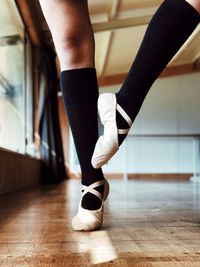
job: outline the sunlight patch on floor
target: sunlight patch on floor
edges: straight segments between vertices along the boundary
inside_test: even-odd
[[[77,243],[78,253],[84,253],[89,255],[91,265],[92,264],[99,264],[112,261],[117,259],[119,257],[118,256],[115,249],[113,244],[107,232],[108,231],[96,231],[92,232],[79,232],[75,233],[74,238],[74,239]]]
[[[102,231],[100,232],[91,232],[90,235],[90,241],[89,250],[91,262],[93,264],[98,264],[111,261],[116,259],[119,257],[118,256],[112,243],[111,239],[110,239],[108,234],[107,231]]]

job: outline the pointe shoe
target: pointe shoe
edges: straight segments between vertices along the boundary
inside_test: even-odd
[[[129,130],[132,125],[132,121],[128,115],[116,101],[116,95],[112,93],[106,93],[100,95],[98,101],[98,110],[101,122],[104,126],[104,133],[97,141],[92,158],[91,162],[93,167],[97,169],[101,167],[108,162],[111,157],[117,152],[119,148],[118,137],[119,134],[128,134]],[[127,123],[128,123],[129,127],[128,129],[118,129],[116,119],[116,111],[118,111]]]
[[[104,202],[107,198],[109,193],[109,184],[106,179],[102,180],[94,183],[89,186],[83,186],[83,192],[82,197],[79,204],[79,207],[77,215],[73,218],[72,222],[72,226],[73,230],[78,231],[92,231],[101,229],[103,221]],[[81,207],[81,204],[83,196],[88,192],[93,194],[99,198],[102,202],[102,203],[101,207],[97,210],[88,210]],[[94,188],[104,184],[104,192],[103,199],[101,195],[96,189]]]

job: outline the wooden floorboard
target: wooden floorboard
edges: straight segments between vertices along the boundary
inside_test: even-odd
[[[126,182],[119,180],[111,180],[111,192],[105,207],[104,227],[101,231],[82,233],[71,231],[71,219],[76,212],[80,194],[80,183],[74,179],[58,185],[42,186],[5,195],[0,197],[0,267],[14,266],[88,266],[169,267],[173,266],[178,267],[200,267],[200,185],[189,182],[130,181]]]

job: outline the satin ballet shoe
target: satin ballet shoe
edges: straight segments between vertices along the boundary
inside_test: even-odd
[[[120,105],[116,102],[116,95],[112,93],[106,93],[100,95],[98,101],[98,111],[101,121],[104,126],[104,134],[97,140],[91,162],[93,167],[97,169],[101,167],[108,162],[113,155],[118,151],[119,147],[118,139],[118,135],[125,134],[127,135],[132,124],[132,120],[130,118]],[[118,129],[116,119],[116,112],[118,111],[130,127],[127,129]]]
[[[103,221],[104,203],[104,202],[107,198],[109,193],[109,184],[106,179],[102,180],[94,183],[89,186],[83,186],[83,193],[80,201],[77,215],[73,218],[72,222],[72,226],[73,230],[78,231],[92,231],[101,229]],[[88,210],[81,207],[82,199],[88,192],[93,194],[97,197],[102,201],[102,204],[100,208],[96,210]],[[102,196],[95,188],[102,185],[104,185],[104,194],[102,198]]]

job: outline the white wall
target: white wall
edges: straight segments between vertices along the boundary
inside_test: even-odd
[[[200,73],[168,78],[158,79],[150,91],[136,120],[129,134],[196,134],[200,133],[200,118],[199,114],[200,104]],[[188,173],[193,172],[193,138],[136,138],[128,137],[125,146],[127,158],[127,168],[129,173]],[[108,164],[104,167],[104,171],[110,173],[119,173],[123,172],[124,153],[124,143],[119,151]],[[120,86],[105,88],[101,88],[100,92],[115,92],[119,90]]]

